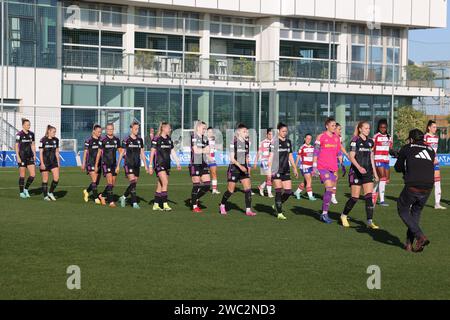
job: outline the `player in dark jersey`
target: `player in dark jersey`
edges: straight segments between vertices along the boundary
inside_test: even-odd
[[[86,172],[86,174],[90,176],[91,182],[87,189],[83,189],[83,198],[85,202],[89,202],[89,195],[91,191],[92,193],[95,204],[101,204],[98,194],[97,187],[99,183],[101,175],[101,168],[96,165],[97,155],[101,147],[101,141],[100,139],[102,131],[102,127],[96,123],[93,127],[93,130],[91,136],[85,140],[85,145],[84,150],[81,170]]]
[[[39,148],[40,170],[42,177],[42,189],[45,201],[57,201],[53,193],[57,186],[59,181],[60,170],[59,169],[60,165],[59,148],[59,140],[56,136],[56,128],[48,124],[45,135],[40,141]],[[53,178],[49,191],[48,188],[49,172],[53,173],[52,174]]]
[[[220,214],[225,215],[227,214],[226,205],[229,199],[235,191],[236,183],[240,181],[244,189],[245,198],[246,214],[248,216],[253,216],[257,215],[251,210],[251,189],[249,157],[249,151],[248,128],[243,124],[239,124],[236,130],[236,134],[230,146],[229,156],[230,162],[227,173],[227,178],[228,182],[227,189],[224,193],[219,208]]]
[[[130,195],[133,208],[140,209],[140,208],[137,202],[136,188],[140,173],[141,161],[143,162],[147,173],[149,171],[144,152],[144,140],[138,135],[140,128],[140,124],[137,122],[133,122],[130,126],[130,135],[122,141],[122,152],[120,153],[117,165],[117,173],[119,172],[119,168],[122,158],[124,159],[124,166],[125,174],[129,182],[129,186],[119,200],[121,207],[125,207],[126,203],[126,198]]]
[[[29,119],[22,119],[22,130],[16,134],[16,141],[15,145],[16,159],[18,164],[19,170],[19,182],[20,198],[29,198],[30,195],[28,190],[34,180],[35,176],[35,162],[36,158],[35,137],[34,133],[30,131],[31,125]],[[27,169],[28,169],[29,175],[25,185],[25,178]]]
[[[198,201],[202,196],[209,192],[211,184],[208,166],[210,154],[210,150],[208,140],[205,134],[206,132],[206,123],[200,120],[196,122],[194,131],[191,136],[191,157],[189,166],[189,170],[193,185],[191,193],[191,203],[193,212],[201,213],[202,211],[199,206]]]
[[[360,121],[355,129],[354,135],[351,141],[350,148],[349,158],[352,164],[351,165],[349,173],[349,181],[351,189],[351,196],[345,205],[344,210],[341,216],[341,222],[344,227],[350,227],[347,217],[359,198],[362,186],[364,194],[365,205],[368,227],[372,229],[379,229],[379,227],[373,223],[372,218],[373,220],[374,203],[372,198],[372,194],[374,187],[374,180],[378,182],[378,177],[375,165],[373,151],[374,141],[369,138],[370,130],[370,124],[366,121]]]
[[[96,158],[96,162],[95,169],[100,167],[104,176],[107,180],[107,184],[103,192],[99,195],[99,199],[102,205],[106,205],[107,202],[111,208],[115,208],[116,206],[114,202],[113,195],[113,189],[116,181],[117,171],[116,173],[117,165],[116,157],[117,151],[121,151],[121,143],[119,138],[114,135],[114,125],[110,122],[106,127],[106,135],[100,139],[100,148],[97,154]]]
[[[168,185],[171,166],[171,157],[175,160],[178,170],[182,170],[170,135],[172,130],[170,124],[166,122],[162,122],[156,135],[152,140],[152,145],[151,149],[149,171],[152,175],[154,171],[158,179],[155,193],[153,209],[155,211],[170,211],[172,210],[168,203]]]
[[[275,197],[275,204],[274,209],[276,209],[278,219],[282,220],[286,220],[286,218],[282,212],[282,204],[289,199],[289,197],[293,194],[290,173],[290,168],[292,165],[295,177],[298,178],[298,171],[292,154],[293,150],[292,143],[287,137],[288,133],[288,129],[286,125],[280,122],[277,127],[278,131],[278,136],[273,139],[270,148],[270,153],[269,166],[271,171],[273,183],[276,192]]]

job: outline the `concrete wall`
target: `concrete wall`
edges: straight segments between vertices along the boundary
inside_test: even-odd
[[[276,16],[305,16],[320,19],[335,19],[361,22],[374,21],[384,24],[400,25],[420,28],[437,27],[447,27],[447,10],[448,0],[149,0],[117,1],[103,1],[146,6],[154,6],[165,7],[169,5],[190,10],[196,10],[230,14],[261,16],[265,15]]]
[[[61,70],[57,69],[49,69],[21,67],[5,67],[4,95],[8,99],[17,99],[21,101],[18,110],[15,114],[14,122],[9,116],[7,121],[19,128],[21,127],[20,120],[23,117],[28,118],[32,123],[32,131],[35,131],[37,138],[43,136],[47,125],[50,124],[56,127],[58,132],[60,132],[61,114],[60,110],[61,100]],[[39,106],[38,109],[31,106]]]

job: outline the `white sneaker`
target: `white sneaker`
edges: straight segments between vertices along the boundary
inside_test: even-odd
[[[447,208],[439,204],[435,204],[434,209],[441,210],[446,210]]]
[[[220,194],[220,190],[219,192],[216,188],[216,190],[212,190],[212,194]]]
[[[338,204],[338,203],[337,199],[333,197],[331,200],[331,203],[334,204]]]
[[[56,199],[53,193],[48,193],[48,197],[53,201],[56,201]]]
[[[262,188],[259,186],[258,185],[258,189],[261,196],[264,197],[265,196],[264,193],[264,188]]]
[[[270,198],[274,198],[274,195],[271,193],[269,193],[268,196]]]
[[[44,197],[44,201],[51,201],[50,197],[49,196],[45,196],[47,197]]]

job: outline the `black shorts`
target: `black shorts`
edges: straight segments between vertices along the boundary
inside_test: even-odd
[[[22,167],[26,167],[30,165],[35,165],[35,160],[34,162],[33,158],[21,158],[22,162],[18,162],[18,166],[19,168]]]
[[[272,175],[272,180],[290,181],[291,179],[290,172],[278,172]]]
[[[161,172],[166,172],[167,175],[170,175],[170,166],[156,166],[154,169],[156,175],[159,176],[157,175]]]
[[[137,177],[139,177],[140,173],[140,166],[137,166],[131,167],[127,165],[125,165],[124,168],[125,172],[125,176],[132,174]]]
[[[247,172],[244,172],[240,170],[240,169],[233,165],[231,165],[228,167],[227,174],[227,181],[230,182],[235,182],[233,183],[249,178],[248,168],[247,167]]]
[[[95,165],[91,164],[87,164],[86,169],[86,174],[88,174],[88,176],[91,172],[95,172]],[[99,166],[96,173],[99,174],[101,174],[101,168],[102,170],[101,166]]]
[[[44,162],[44,167],[45,167],[44,169],[40,169],[40,172],[48,172],[55,168],[58,168],[59,167],[57,163],[53,163],[45,164]]]
[[[195,165],[190,164],[189,167],[190,176],[193,177],[206,175],[210,173],[209,169],[207,164]]]
[[[112,174],[112,176],[117,176],[116,169],[116,164],[109,164],[103,163],[102,166],[102,171],[105,178],[107,175],[108,174]]]
[[[374,176],[372,172],[368,172],[368,173],[363,175],[357,171],[356,171],[351,168],[349,172],[349,184],[350,186],[354,185],[358,185],[360,186],[369,183],[373,183],[374,181]]]

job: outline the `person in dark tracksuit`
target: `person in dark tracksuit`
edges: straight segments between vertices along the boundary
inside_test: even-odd
[[[398,212],[401,218],[408,228],[405,249],[408,251],[421,252],[430,242],[424,234],[419,225],[421,212],[431,193],[434,183],[434,162],[436,154],[433,149],[424,143],[424,133],[418,129],[414,129],[409,132],[409,143],[400,150],[395,166],[395,170],[402,173],[405,184],[397,202]]]

